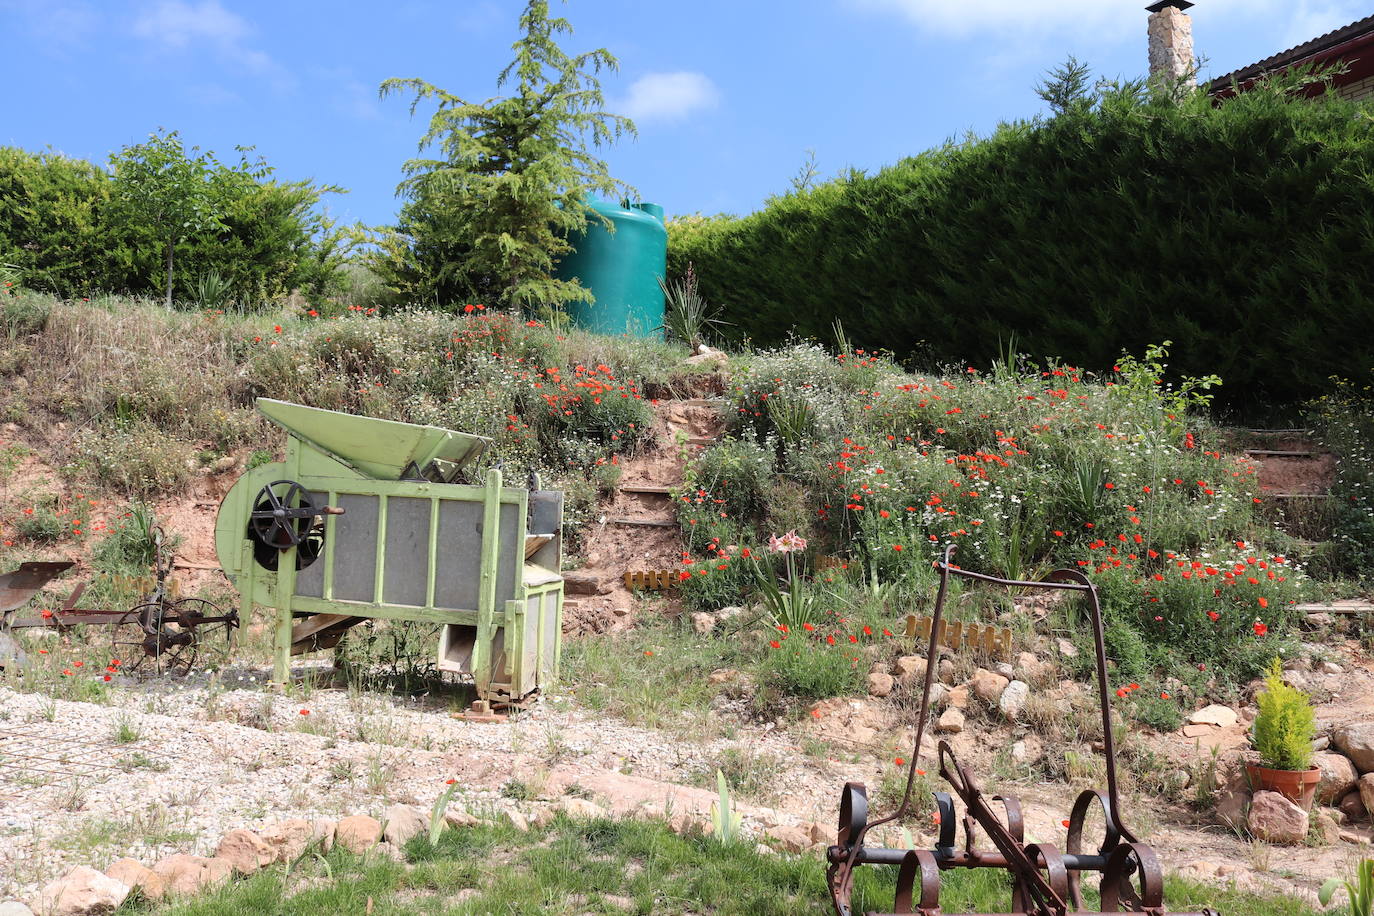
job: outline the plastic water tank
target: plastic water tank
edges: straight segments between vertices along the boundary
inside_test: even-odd
[[[593,199],[589,205],[612,224],[614,232],[590,217],[586,232],[569,240],[575,250],[564,256],[557,269],[557,277],[566,280],[576,279],[596,297],[593,303],[570,303],[567,310],[577,326],[597,333],[617,335],[655,336],[663,322],[664,300],[659,281],[666,272],[667,235],[662,207],[649,203],[615,203]]]

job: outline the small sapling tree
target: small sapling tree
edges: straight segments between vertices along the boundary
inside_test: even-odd
[[[635,129],[631,120],[606,112],[597,74],[618,69],[617,61],[605,48],[570,56],[555,43],[556,35],[573,31],[565,18],[550,18],[548,0],[529,0],[520,19],[521,37],[514,44],[515,58],[499,75],[497,87],[512,86],[512,94],[472,103],[419,78],[391,79],[381,84],[380,95],[413,94],[410,112],[431,99],[439,105],[420,141],[420,152],[437,146],[438,157],[409,159],[398,192],[405,200],[396,229],[383,233],[374,266],[395,291],[416,301],[485,301],[490,304],[525,307],[591,300],[590,293],[578,284],[553,277],[558,258],[571,250],[566,238],[587,227],[587,194],[629,192],[586,147],[600,147]]]

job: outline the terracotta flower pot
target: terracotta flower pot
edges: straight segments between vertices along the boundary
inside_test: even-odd
[[[1264,790],[1277,792],[1307,811],[1311,809],[1321,776],[1321,770],[1315,766],[1300,771],[1271,769],[1254,764],[1246,764],[1247,772],[1251,786],[1255,791]]]

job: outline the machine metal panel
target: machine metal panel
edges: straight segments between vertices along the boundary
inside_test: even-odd
[[[439,557],[436,573],[435,607],[474,610],[478,607],[481,561],[481,535],[479,531],[483,516],[483,504],[476,501],[441,500],[438,529]]]
[[[387,605],[425,606],[429,563],[429,539],[432,501],[428,499],[408,497],[392,497],[387,502],[386,546],[384,560],[383,600]]]
[[[334,532],[336,543],[334,550],[333,599],[372,602],[375,596],[376,574],[375,558],[378,528],[379,497],[348,494],[339,494],[338,505],[345,509],[345,515],[337,517]]]
[[[499,558],[496,595],[497,607],[501,607],[506,600],[516,597],[517,575],[524,562],[524,537],[521,505],[513,503],[502,503],[499,512]]]
[[[319,598],[323,598],[325,560],[322,556],[314,562],[297,572],[295,594],[299,596]],[[310,491],[310,498],[314,505],[321,506],[328,504],[329,493],[320,491]]]

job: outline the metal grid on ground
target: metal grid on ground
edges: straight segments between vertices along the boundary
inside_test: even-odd
[[[18,727],[0,728],[0,789],[10,789],[20,785],[73,780],[82,782],[105,781],[121,772],[118,760],[124,755],[110,742],[74,737],[69,734],[70,726],[40,722]]]

